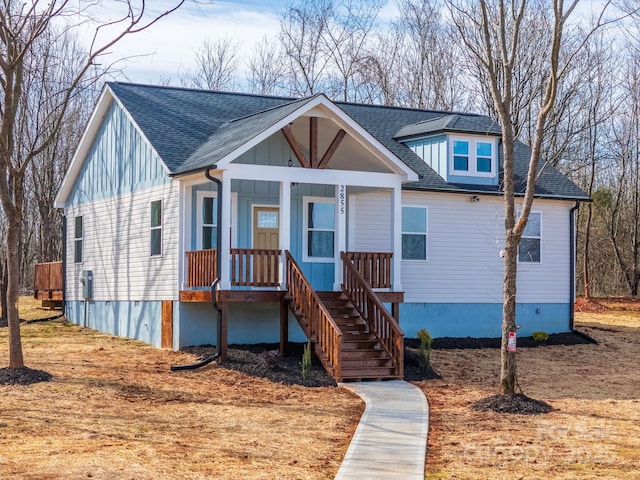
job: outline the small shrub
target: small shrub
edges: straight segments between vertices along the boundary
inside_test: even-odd
[[[549,339],[549,335],[545,332],[541,331],[535,331],[537,332],[533,332],[532,336],[535,341],[541,343],[545,342]]]
[[[309,341],[304,347],[301,366],[302,366],[302,377],[304,381],[310,378],[311,372],[312,363],[311,356],[311,342]]]
[[[422,375],[426,374],[430,367],[430,353],[432,342],[432,337],[426,329],[422,329],[417,332],[417,337],[420,341],[419,357],[420,363],[420,372]]]

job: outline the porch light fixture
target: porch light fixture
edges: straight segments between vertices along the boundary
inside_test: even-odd
[[[291,151],[292,149],[290,145],[289,150],[289,158],[287,163],[288,165],[288,167],[292,167],[293,164],[291,156]],[[293,122],[290,122],[289,125],[289,129],[291,130]]]

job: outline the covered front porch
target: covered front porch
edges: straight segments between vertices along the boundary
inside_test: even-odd
[[[392,252],[341,252],[343,282],[340,292],[322,292],[314,290],[289,251],[258,249],[231,249],[231,281],[232,289],[215,289],[212,282],[217,278],[216,263],[217,251],[213,249],[187,252],[187,289],[180,292],[180,302],[214,302],[220,310],[221,336],[219,343],[220,361],[226,360],[230,303],[278,303],[280,307],[280,350],[284,354],[289,338],[288,327],[289,311],[293,313],[308,338],[314,345],[316,353],[328,372],[339,380],[370,378],[400,378],[403,371],[403,334],[398,325],[399,305],[403,300],[403,292],[390,291]],[[391,303],[391,315],[385,307],[384,303]]]
[[[417,175],[326,97],[318,96],[303,102],[264,112],[228,125],[236,134],[249,134],[244,143],[237,137],[230,136],[224,148],[212,144],[195,156],[209,167],[180,176],[180,304],[214,302],[221,309],[223,329],[219,343],[223,360],[225,355],[230,305],[242,303],[280,303],[280,343],[283,350],[287,342],[289,311],[294,316],[326,367],[337,378],[355,378],[364,372],[356,366],[388,371],[379,378],[397,377],[402,333],[397,323],[398,307],[403,299],[400,270],[402,251],[402,216],[401,193],[403,183],[417,180]],[[369,353],[370,358],[345,352],[361,348]],[[385,309],[384,303],[391,305],[392,314]],[[251,323],[245,323],[245,330],[253,328]],[[215,282],[215,299],[211,294]]]

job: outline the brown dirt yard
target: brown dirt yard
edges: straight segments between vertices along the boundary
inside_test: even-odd
[[[5,479],[182,479],[333,479],[340,465],[364,407],[360,399],[347,390],[333,387],[310,388],[297,385],[285,385],[213,365],[193,371],[171,372],[169,366],[194,362],[194,355],[157,349],[135,341],[113,337],[56,320],[43,323],[22,324],[24,359],[29,367],[53,374],[51,381],[26,385],[0,385],[0,478]],[[21,298],[21,315],[25,319],[48,316],[50,312],[37,310],[28,298]],[[7,330],[0,330],[0,367],[8,364]]]
[[[580,301],[577,306],[576,328],[599,340],[597,345],[544,346],[518,349],[519,382],[526,395],[548,402],[555,410],[545,415],[517,415],[477,412],[470,407],[475,401],[496,393],[499,370],[499,349],[433,350],[431,357],[434,369],[442,375],[443,379],[419,382],[430,401],[430,431],[428,445],[427,478],[484,479],[637,479],[640,475],[640,299],[598,299],[596,303]]]
[[[134,341],[116,338],[58,321],[22,325],[26,364],[53,374],[52,381],[25,386],[0,386],[0,478],[32,479],[83,478],[118,479],[201,479],[207,478],[330,479],[336,474],[364,406],[361,401],[345,390],[332,387],[310,388],[257,377],[212,365],[195,371],[169,372],[169,366],[194,361],[195,355],[161,350]],[[544,415],[520,415],[479,412],[471,408],[474,402],[495,393],[499,368],[498,348],[436,349],[431,354],[432,365],[443,378],[414,382],[424,389],[430,404],[430,426],[426,478],[485,479],[507,478],[522,479],[636,479],[640,466],[640,300],[601,299],[594,303],[579,301],[575,327],[597,339],[599,344],[553,345],[518,349],[519,378],[525,394],[553,405],[554,411]],[[20,304],[25,318],[47,315],[27,300]],[[0,329],[0,366],[7,363],[6,329]]]

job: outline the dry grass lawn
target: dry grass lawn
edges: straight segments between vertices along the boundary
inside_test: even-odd
[[[160,350],[136,342],[105,335],[57,321],[22,326],[27,365],[53,373],[53,381],[27,386],[0,386],[0,478],[39,479],[198,479],[203,478],[330,479],[336,474],[363,408],[362,402],[344,389],[285,386],[214,366],[190,372],[169,372],[170,365],[193,361],[191,355]],[[444,379],[419,382],[430,400],[430,425],[426,478],[478,479],[637,479],[640,467],[640,302],[612,299],[600,301],[596,312],[576,314],[576,327],[597,339],[599,344],[531,348],[518,350],[520,384],[527,395],[546,401],[556,409],[550,414],[535,416],[483,413],[472,410],[472,402],[495,393],[498,375],[499,350],[435,350],[431,362]],[[0,366],[7,354],[6,329],[0,329]],[[49,314],[41,310],[24,311],[24,317]]]
[[[22,324],[24,358],[29,367],[46,371],[53,375],[52,381],[25,386],[0,386],[0,479],[210,479],[332,479],[339,467],[364,407],[359,398],[341,388],[309,388],[277,384],[212,365],[195,371],[171,372],[170,365],[194,362],[192,355],[158,349],[133,341],[102,334],[57,320],[44,323]],[[35,310],[27,297],[21,300],[21,317],[48,316],[52,312]],[[0,367],[7,364],[7,331],[0,328]]]
[[[470,405],[477,400],[495,393],[499,371],[499,351],[495,349],[434,351],[431,362],[444,379],[420,382],[430,402],[430,435],[428,445],[427,478],[483,479],[637,479],[640,475],[640,303],[618,299],[600,300],[602,312],[576,313],[576,327],[598,340],[599,344],[529,348],[518,350],[519,380],[525,394],[550,403],[556,410],[549,414],[537,416],[493,414],[474,411]]]

